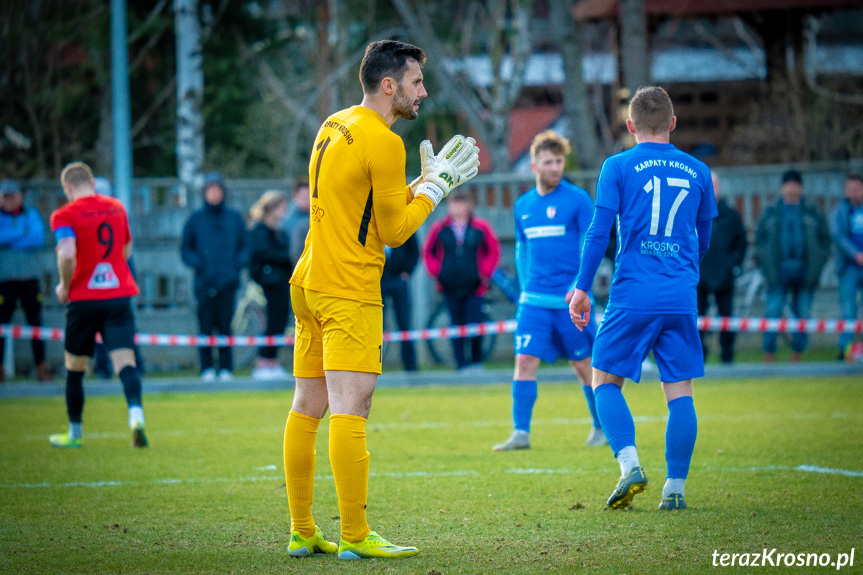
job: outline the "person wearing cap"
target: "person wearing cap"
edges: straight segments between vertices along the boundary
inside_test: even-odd
[[[764,278],[767,290],[765,316],[771,318],[781,317],[790,295],[790,307],[795,318],[809,318],[812,307],[814,292],[818,285],[822,269],[829,255],[830,237],[826,220],[815,203],[808,203],[803,196],[803,180],[799,171],[789,170],[783,174],[781,182],[781,196],[778,202],[766,209],[758,224],[754,244],[758,266]],[[777,347],[777,332],[767,332],[763,339],[764,361],[771,364],[774,360]],[[791,361],[799,361],[808,344],[807,333],[795,333],[792,337],[792,350]]]
[[[844,189],[845,199],[836,205],[831,214],[830,223],[830,230],[836,256],[836,268],[839,279],[839,300],[841,317],[846,320],[855,320],[857,316],[857,293],[863,290],[863,176],[859,173],[852,173],[847,176]],[[861,353],[858,348],[862,345],[859,341],[855,348],[851,346],[853,336],[849,331],[839,335],[839,359],[852,361]]]
[[[200,333],[206,335],[231,335],[231,322],[236,306],[236,292],[239,286],[241,270],[248,264],[249,256],[246,227],[241,214],[225,205],[226,187],[222,175],[216,171],[206,174],[203,192],[204,206],[193,213],[185,224],[182,235],[181,256],[184,263],[194,271],[194,293],[198,304],[197,309]],[[231,347],[219,347],[218,372],[215,367],[212,347],[199,347],[202,381],[209,382],[219,380],[228,381],[232,380],[233,363]]]
[[[447,217],[432,224],[424,245],[423,258],[430,276],[436,280],[438,291],[442,292],[454,326],[482,322],[483,296],[487,290],[493,273],[499,263],[501,255],[500,243],[489,222],[474,215],[474,201],[464,190],[455,190],[447,199]],[[462,369],[482,363],[481,335],[471,338],[471,360],[467,359],[464,347],[465,338],[453,338],[452,343],[457,369]]]
[[[22,191],[17,181],[5,178],[0,184],[0,325],[9,323],[19,301],[24,312],[27,325],[42,326],[41,309],[42,296],[39,281],[42,271],[36,251],[45,244],[45,232],[43,220],[35,208],[24,205]],[[50,366],[45,359],[44,341],[33,339],[31,343],[38,381],[47,381],[52,379]],[[0,383],[4,382],[6,376],[3,366],[5,351],[5,340],[0,338]]]

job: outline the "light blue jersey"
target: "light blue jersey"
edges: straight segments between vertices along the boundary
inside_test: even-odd
[[[566,309],[565,294],[572,289],[579,270],[579,256],[584,238],[594,214],[593,202],[585,190],[566,181],[562,181],[554,190],[542,197],[534,187],[517,199],[514,209],[516,248],[516,266],[522,291],[519,303],[552,309]]]
[[[696,292],[699,276],[699,240],[695,224],[716,218],[717,210],[709,168],[702,162],[669,144],[642,143],[633,148],[610,157],[603,165],[597,186],[597,208],[606,208],[617,213],[618,248],[608,307],[632,310],[642,313],[697,313]]]

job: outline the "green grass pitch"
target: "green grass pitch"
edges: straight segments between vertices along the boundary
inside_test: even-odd
[[[824,553],[834,558],[859,546],[863,531],[863,381],[851,377],[823,379],[696,381],[699,434],[686,494],[690,510],[670,513],[657,510],[664,477],[665,406],[659,384],[628,384],[624,391],[636,420],[638,447],[650,484],[627,511],[606,511],[603,504],[617,481],[618,468],[608,448],[583,447],[590,423],[580,387],[574,384],[540,384],[530,451],[493,454],[490,447],[511,431],[509,385],[381,389],[376,392],[368,430],[371,470],[368,513],[371,527],[396,544],[416,545],[422,553],[410,559],[345,562],[331,556],[297,560],[286,557],[289,526],[282,466],[282,438],[291,392],[263,392],[144,396],[150,449],[132,450],[122,396],[86,400],[84,446],[76,451],[51,448],[46,436],[66,428],[63,398],[4,400],[0,410],[0,573],[154,573],[442,573],[711,573],[715,553]],[[326,535],[338,538],[338,512],[329,463],[326,419],[319,434],[314,516]],[[768,572],[833,572],[836,567],[776,567]],[[863,548],[844,572],[861,572]],[[739,572],[762,571],[745,567],[724,569]]]

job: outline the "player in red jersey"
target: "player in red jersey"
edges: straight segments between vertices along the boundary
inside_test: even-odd
[[[57,253],[60,281],[55,290],[59,303],[68,304],[65,344],[65,365],[67,370],[66,399],[69,422],[69,432],[51,435],[50,443],[61,448],[81,447],[83,401],[83,377],[88,359],[94,352],[96,332],[100,332],[110,354],[113,365],[122,382],[129,409],[129,423],[135,447],[147,447],[141,403],[142,388],[133,350],[135,325],[130,298],[139,292],[127,262],[132,253],[132,240],[127,215],[122,203],[115,199],[95,194],[95,180],[91,170],[85,163],[75,162],[66,166],[61,173],[61,183],[69,203],[52,213],[50,222],[57,241]]]

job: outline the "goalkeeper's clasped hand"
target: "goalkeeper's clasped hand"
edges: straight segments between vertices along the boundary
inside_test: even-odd
[[[420,150],[422,169],[422,175],[410,185],[414,195],[424,195],[430,199],[435,206],[456,187],[471,179],[477,175],[479,166],[479,150],[473,138],[457,135],[452,137],[436,156],[430,141],[426,140],[421,143]]]

